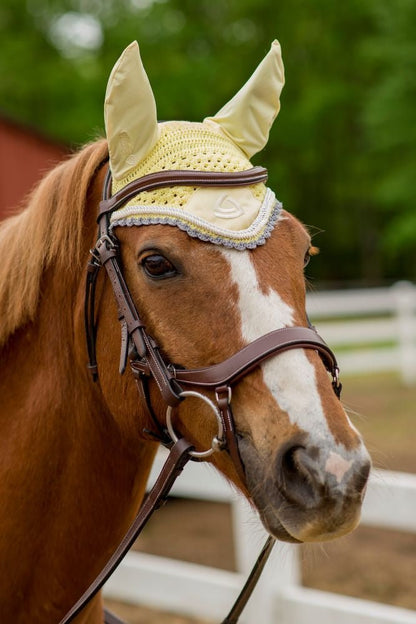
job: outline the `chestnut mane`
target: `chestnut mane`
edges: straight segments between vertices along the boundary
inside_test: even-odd
[[[23,324],[34,317],[41,294],[41,278],[44,272],[52,263],[60,270],[71,259],[71,265],[74,269],[80,265],[82,244],[84,211],[88,190],[93,176],[108,154],[107,142],[103,139],[87,146],[51,171],[34,190],[29,198],[26,208],[20,213],[5,220],[0,226],[0,346],[4,344],[10,335]]]

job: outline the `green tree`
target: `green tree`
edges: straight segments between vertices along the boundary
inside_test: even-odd
[[[313,261],[310,272],[329,284],[349,281],[378,282],[383,279],[416,278],[412,247],[416,239],[416,214],[411,203],[415,165],[414,138],[416,131],[414,112],[416,45],[415,41],[416,7],[412,0],[350,0],[341,4],[328,0],[294,0],[277,3],[272,0],[105,0],[3,0],[0,9],[0,32],[3,52],[0,56],[0,109],[18,120],[34,125],[48,134],[77,146],[103,132],[103,101],[106,82],[114,62],[127,44],[137,38],[155,94],[160,118],[198,120],[217,111],[243,84],[276,37],[282,42],[287,80],[282,97],[282,109],[268,145],[256,161],[269,167],[271,184],[286,207],[316,232],[325,231],[314,239],[323,253]]]
[[[384,227],[383,250],[392,263],[403,261],[409,264],[410,274],[415,276],[414,250],[416,243],[416,210],[414,197],[416,173],[416,4],[411,0],[396,0],[392,2],[373,0],[371,7],[372,16],[377,27],[374,35],[363,42],[363,52],[374,75],[363,111],[363,122],[366,132],[371,176],[368,181],[369,193],[381,208]]]

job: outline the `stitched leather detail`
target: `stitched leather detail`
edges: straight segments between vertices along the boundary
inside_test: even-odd
[[[181,170],[163,171],[149,174],[130,183],[113,196],[100,202],[100,213],[99,218],[104,214],[108,214],[119,208],[140,192],[147,191],[168,186],[180,185],[185,186],[240,186],[256,184],[267,180],[267,170],[261,167],[254,167],[245,171],[227,173],[227,172],[220,173],[203,171],[185,171]]]

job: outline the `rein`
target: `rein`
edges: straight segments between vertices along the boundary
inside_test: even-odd
[[[97,242],[88,265],[85,302],[85,324],[89,362],[88,367],[95,382],[98,378],[96,351],[95,287],[99,269],[104,266],[112,285],[118,308],[121,331],[120,373],[124,373],[128,360],[137,384],[140,398],[157,430],[143,432],[170,448],[170,453],[159,476],[123,540],[103,569],[83,595],[59,624],[69,624],[99,590],[122,560],[152,514],[166,499],[176,479],[189,459],[202,460],[215,452],[224,450],[229,453],[240,479],[245,483],[245,471],[239,452],[231,405],[233,385],[265,360],[290,349],[305,348],[317,351],[331,376],[334,392],[340,397],[341,387],[338,376],[339,371],[335,356],[313,327],[293,327],[278,329],[258,338],[224,361],[205,368],[193,369],[178,368],[164,359],[156,342],[147,332],[133,301],[121,269],[118,241],[110,227],[111,214],[140,192],[168,186],[245,186],[267,181],[267,170],[258,166],[245,171],[225,173],[190,171],[162,171],[144,176],[130,183],[111,197],[111,172],[107,173],[99,209]],[[196,397],[208,404],[214,413],[219,428],[209,450],[196,451],[191,444],[175,433],[171,420],[171,411],[189,396]],[[275,542],[275,538],[269,536],[242,591],[223,624],[236,624],[253,590]],[[165,423],[161,423],[153,411],[147,386],[152,378],[155,382],[167,408]],[[106,624],[123,624],[115,616],[106,612]],[[215,401],[199,391],[208,390],[215,393]]]

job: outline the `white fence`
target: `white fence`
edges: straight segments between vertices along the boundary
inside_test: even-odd
[[[173,493],[178,496],[231,503],[234,517],[234,536],[239,572],[235,573],[137,552],[130,552],[123,563],[107,584],[105,590],[106,595],[115,599],[219,622],[226,614],[243,585],[245,578],[266,537],[257,517],[244,500],[233,492],[228,484],[209,465],[192,463],[188,465],[175,486]],[[301,584],[298,548],[292,545],[278,543],[241,620],[242,624],[312,624],[410,624],[416,624],[415,611],[305,588]],[[381,471],[371,477],[363,509],[362,523],[369,525],[416,532],[416,475]],[[153,480],[160,469],[163,460],[164,450],[156,459],[151,479]]]
[[[231,503],[233,509],[235,546],[238,572],[230,572],[131,551],[105,587],[105,595],[116,599],[214,621],[221,621],[237,596],[266,536],[256,515],[242,498],[237,496],[226,482],[208,465],[191,463],[174,486],[173,494],[178,496]],[[314,294],[309,297],[308,306],[310,316],[331,346],[365,343],[365,348],[355,360],[353,352],[346,352],[339,357],[343,371],[400,370],[406,383],[414,383],[416,379],[416,288],[408,283],[400,283],[389,289]],[[312,624],[416,624],[416,611],[394,607],[302,587],[297,546],[278,543],[261,579],[241,620],[242,624]],[[416,532],[416,475],[394,472],[381,471],[372,473],[363,509],[363,524]],[[164,450],[157,456],[150,481],[154,480],[162,464]],[[373,355],[367,345],[386,341],[393,343],[376,349]],[[336,316],[336,323],[318,322],[321,317],[327,319]],[[361,317],[380,315],[391,317],[373,320]],[[360,320],[347,320],[348,316],[360,316]]]
[[[332,291],[309,294],[307,302],[308,311],[312,320],[317,326],[320,334],[336,352],[343,373],[378,372],[388,370],[399,371],[403,382],[410,385],[416,383],[416,286],[409,282],[399,282],[388,288],[361,289],[342,291]]]

